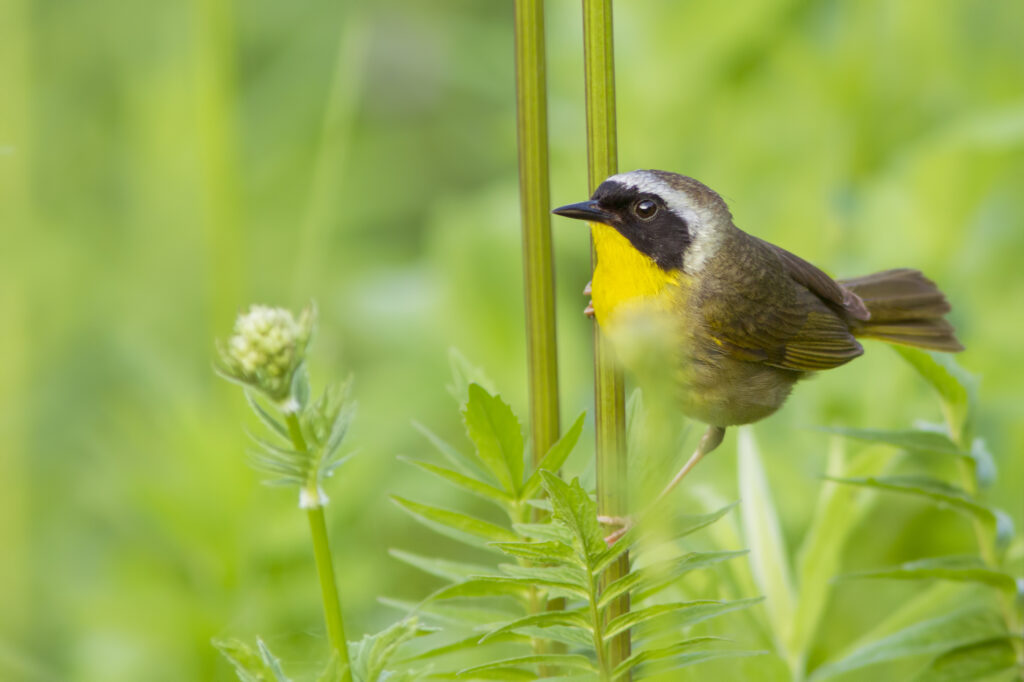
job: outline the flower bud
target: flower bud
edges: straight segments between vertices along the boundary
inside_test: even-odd
[[[218,368],[221,374],[230,380],[259,390],[278,403],[285,403],[290,397],[293,380],[304,359],[306,350],[311,337],[315,318],[315,309],[311,306],[304,309],[297,320],[289,310],[253,304],[248,312],[238,315],[233,334],[225,343],[218,344],[222,366]]]

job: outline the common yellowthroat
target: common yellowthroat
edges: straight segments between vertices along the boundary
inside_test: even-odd
[[[858,338],[870,338],[933,350],[955,352],[963,349],[945,315],[951,308],[942,292],[916,269],[893,269],[853,279],[835,280],[799,256],[738,229],[724,200],[714,191],[695,179],[666,171],[638,170],[606,178],[588,201],[556,208],[554,214],[589,221],[598,258],[591,285],[592,311],[600,327],[611,332],[635,310],[656,311],[669,322],[675,354],[670,363],[683,413],[709,425],[696,452],[661,495],[671,490],[701,458],[719,445],[728,426],[753,423],[780,409],[796,382],[810,374],[842,365],[864,353]]]

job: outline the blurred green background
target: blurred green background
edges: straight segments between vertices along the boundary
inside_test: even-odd
[[[2,0],[0,17],[0,677],[6,680],[230,680],[234,676],[209,644],[210,637],[259,635],[294,656],[293,670],[323,650],[322,624],[305,524],[291,491],[263,487],[244,459],[247,414],[240,392],[212,374],[213,338],[228,335],[236,311],[254,301],[296,307],[314,298],[320,306],[320,330],[311,354],[314,382],[353,373],[360,412],[349,443],[361,453],[333,482],[328,513],[351,637],[380,628],[398,614],[376,602],[378,594],[416,600],[436,585],[387,556],[389,546],[439,553],[455,546],[422,530],[388,502],[389,492],[461,505],[433,481],[398,465],[396,454],[429,455],[411,422],[416,419],[463,446],[458,413],[446,390],[449,346],[484,368],[521,415],[526,405],[510,2],[387,0],[369,3],[196,0],[185,2]],[[764,0],[736,3],[619,0],[616,9],[620,166],[664,168],[695,176],[723,193],[740,226],[845,277],[901,265],[921,268],[947,291],[966,351],[959,361],[982,379],[980,427],[1001,470],[987,497],[1024,526],[1024,358],[1021,354],[1024,290],[1024,5],[1018,2]],[[800,386],[784,411],[756,428],[790,539],[804,533],[825,462],[827,437],[809,427],[831,424],[896,428],[941,416],[920,379],[890,350],[871,342],[866,357]],[[548,2],[549,100],[554,206],[586,198],[580,3]],[[586,234],[577,222],[555,221],[563,423],[592,405],[590,323],[581,314],[589,264]],[[970,534],[956,518],[899,499],[883,506],[884,532],[864,532],[847,570],[935,554],[972,551]],[[864,585],[840,585],[833,605],[834,639],[848,641],[886,605],[863,603]],[[736,498],[733,437],[694,476],[727,500]],[[588,435],[569,470],[587,467]]]

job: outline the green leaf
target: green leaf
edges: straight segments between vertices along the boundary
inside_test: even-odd
[[[996,520],[994,512],[986,506],[979,503],[964,490],[933,478],[922,476],[890,476],[888,477],[826,478],[835,482],[924,497],[942,506],[946,506],[979,519],[994,528]]]
[[[906,563],[896,567],[853,573],[842,577],[849,579],[875,579],[926,580],[931,579],[977,583],[993,587],[1012,593],[1016,592],[1016,582],[1013,576],[989,567],[977,556],[947,556],[930,558]]]
[[[535,563],[555,563],[578,566],[578,559],[571,547],[559,542],[549,542],[542,542],[493,543],[493,546],[510,555]]]
[[[565,644],[570,647],[579,648],[593,649],[593,638],[589,631],[574,627],[558,626],[552,626],[541,628],[530,626],[517,628],[518,633],[539,639],[546,639],[550,641]]]
[[[244,391],[245,398],[253,411],[264,425],[288,442],[290,442],[290,436],[286,427],[265,410],[255,397],[255,393],[252,389],[247,387]]]
[[[453,383],[447,386],[448,391],[461,407],[467,401],[470,384],[478,384],[490,393],[495,394],[497,393],[493,382],[482,368],[473,364],[457,349],[453,347],[449,349],[449,363]]]
[[[717,650],[713,651],[704,651],[680,654],[675,657],[641,667],[634,675],[635,679],[643,679],[652,675],[662,676],[667,672],[712,660],[724,658],[737,658],[764,655],[770,653],[765,651],[726,650]],[[647,670],[648,666],[652,670]]]
[[[549,611],[529,615],[512,621],[503,625],[484,636],[480,641],[482,643],[507,632],[515,632],[524,627],[531,627],[546,628],[554,626],[570,627],[592,632],[592,627],[582,608],[569,610]]]
[[[505,492],[489,484],[446,468],[427,462],[399,456],[399,460],[439,477],[490,502],[503,506],[511,504],[512,498]]]
[[[349,645],[354,677],[363,682],[377,682],[389,679],[396,679],[388,669],[401,646],[421,632],[421,627],[417,618],[407,618],[392,625],[378,633],[364,636],[361,640]]]
[[[428,440],[449,463],[464,474],[475,477],[486,474],[475,459],[464,454],[442,439],[427,427],[413,420],[412,426]]]
[[[761,459],[750,427],[741,427],[739,431],[738,450],[739,487],[742,501],[741,516],[745,541],[750,550],[750,563],[755,581],[765,600],[769,621],[780,651],[784,652],[792,670],[794,663],[791,640],[796,609],[796,602],[787,551]]]
[[[964,451],[955,444],[947,435],[934,431],[913,429],[909,430],[890,430],[864,429],[837,427],[827,427],[820,430],[848,438],[865,442],[890,445],[902,449],[927,454],[945,455],[959,457],[969,457],[970,453]]]
[[[545,523],[533,523],[513,524],[513,529],[518,533],[524,537],[544,541],[549,541],[561,544],[571,549],[573,545],[573,535],[566,527],[558,523],[549,522]]]
[[[415,614],[454,631],[460,631],[470,628],[486,630],[496,623],[501,623],[518,616],[522,609],[522,603],[515,603],[508,600],[491,600],[486,607],[481,604],[481,600],[437,601],[432,594],[425,601],[416,603],[385,597],[378,597],[378,602],[384,605],[395,609],[406,615]]]
[[[576,567],[562,566],[547,567],[537,566],[524,566],[504,564],[499,567],[509,580],[514,580],[527,587],[532,586],[545,589],[557,596],[588,598],[590,585],[580,569]]]
[[[609,622],[604,633],[605,640],[609,641],[617,635],[631,628],[653,619],[670,615],[676,617],[672,626],[679,628],[694,624],[725,613],[743,608],[761,602],[764,598],[744,599],[746,600],[724,601],[705,600],[654,605],[625,613]]]
[[[574,546],[588,566],[607,549],[597,519],[596,505],[579,483],[578,478],[574,479],[571,484],[567,484],[551,472],[542,471],[543,484],[552,502],[552,512],[556,521],[568,528],[572,533]]]
[[[834,586],[834,578],[839,570],[843,550],[852,531],[856,528],[867,509],[864,499],[872,496],[857,488],[826,482],[821,487],[811,525],[797,554],[796,565],[799,590],[793,629],[794,650],[803,661],[808,659]],[[873,447],[848,460],[844,452],[845,440],[831,437],[827,472],[830,477],[879,474],[891,460],[890,455]]]
[[[547,667],[555,667],[565,670],[580,670],[597,673],[597,669],[587,657],[581,655],[567,654],[541,654],[516,657],[495,661],[476,666],[459,671],[459,675],[468,675],[488,670],[507,668],[514,668],[539,665]]]
[[[474,649],[479,646],[479,635],[474,635],[445,645],[432,647],[418,654],[402,659],[401,663],[405,664],[439,657],[469,649]],[[508,642],[529,643],[529,637],[516,633],[508,633],[491,639],[490,643]]]
[[[428,557],[393,548],[388,553],[396,559],[421,570],[428,574],[450,581],[457,582],[478,575],[487,573],[491,568],[486,566],[464,562],[447,560],[432,557]]]
[[[882,639],[865,644],[840,660],[823,666],[815,671],[811,679],[816,682],[838,676],[846,672],[867,666],[897,659],[928,654],[935,655],[963,646],[984,641],[1004,633],[1005,626],[998,614],[986,609],[966,609],[914,624]]]
[[[704,636],[684,640],[663,648],[653,649],[643,649],[636,652],[616,666],[613,672],[613,679],[621,676],[635,667],[641,664],[673,657],[683,653],[691,652],[694,647],[707,644],[717,644],[728,641],[718,637]]]
[[[315,682],[343,682],[344,676],[344,672],[348,667],[341,664],[337,651],[332,651],[326,664],[323,669],[317,677]]]
[[[586,413],[580,414],[572,426],[551,447],[534,470],[526,482],[519,496],[520,499],[528,499],[534,496],[540,488],[542,481],[540,472],[544,470],[557,472],[571,453],[577,443],[582,432]]]
[[[632,592],[636,601],[642,601],[670,585],[688,572],[713,565],[746,554],[746,550],[733,552],[714,552],[708,553],[692,552],[679,557],[661,561],[633,570],[625,576],[614,581],[604,589],[598,602],[598,608],[602,609],[626,592]]]
[[[892,346],[909,363],[913,366],[926,381],[932,385],[939,395],[947,423],[955,438],[961,442],[965,441],[969,436],[971,415],[976,392],[976,379],[957,365],[953,359],[945,354],[926,352],[918,349],[901,346]]]
[[[478,457],[506,491],[514,496],[518,495],[523,482],[523,469],[524,447],[521,427],[510,407],[498,397],[490,394],[477,384],[470,384],[468,391],[469,399],[463,409],[463,417],[468,435],[475,445]]]
[[[242,682],[270,682],[274,679],[278,682],[288,682],[280,668],[279,662],[273,655],[262,641],[258,639],[258,651],[240,640],[234,639],[213,640],[213,644],[220,652],[233,666],[237,675]]]
[[[710,513],[695,515],[677,515],[667,523],[661,522],[657,524],[658,528],[670,528],[668,535],[657,534],[658,541],[667,542],[680,539],[713,524],[738,505],[738,503],[732,503]],[[592,569],[594,573],[598,573],[616,560],[625,552],[653,534],[652,528],[641,519],[637,525],[628,531],[613,545],[605,548]]]
[[[532,587],[528,584],[505,577],[499,576],[480,575],[457,583],[440,588],[428,597],[427,601],[443,600],[459,598],[473,598],[509,596],[525,599]]]
[[[452,530],[457,533],[454,537],[461,540],[465,540],[465,536],[481,539],[486,542],[514,541],[518,539],[514,533],[500,526],[462,513],[422,504],[397,496],[391,496],[392,501],[418,521],[444,534],[450,535]]]
[[[1012,638],[1004,636],[959,647],[938,657],[916,678],[914,682],[974,682],[998,673],[1011,670],[1018,666]]]

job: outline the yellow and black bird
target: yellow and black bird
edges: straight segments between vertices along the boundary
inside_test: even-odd
[[[714,191],[695,179],[666,171],[638,170],[609,177],[597,188],[590,200],[554,209],[556,215],[590,221],[598,260],[590,288],[593,314],[602,328],[610,331],[633,310],[656,311],[669,322],[674,357],[668,358],[683,413],[709,425],[696,452],[662,494],[669,492],[701,458],[720,444],[727,426],[752,423],[780,409],[796,382],[814,372],[840,366],[864,353],[858,338],[870,338],[939,351],[962,351],[951,324],[943,317],[951,309],[943,293],[916,269],[893,269],[853,279],[835,280],[800,257],[736,228],[726,202]]]

